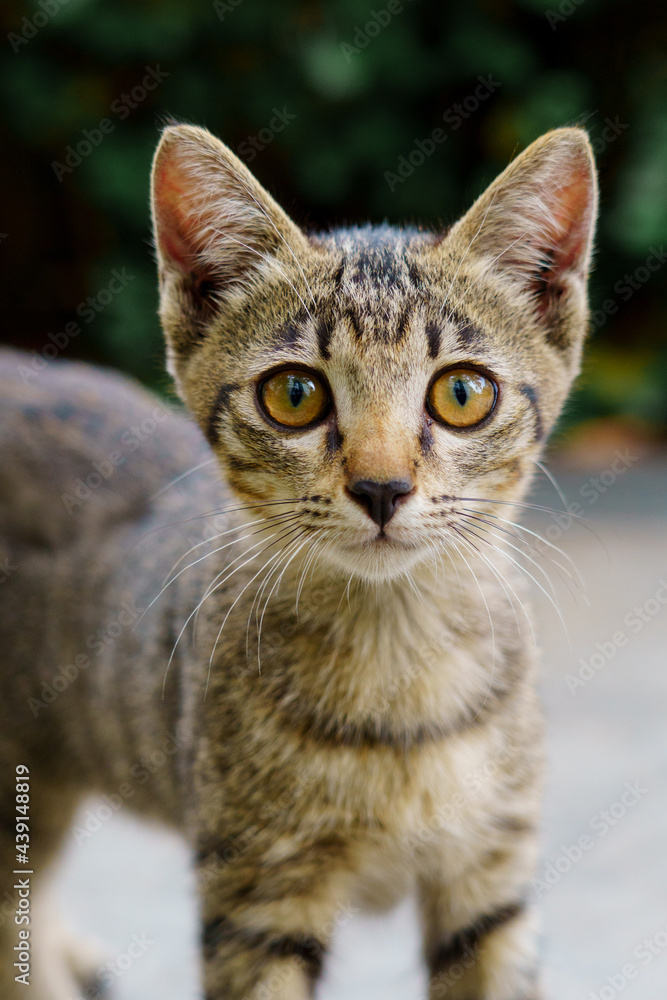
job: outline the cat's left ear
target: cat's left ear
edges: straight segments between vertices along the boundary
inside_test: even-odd
[[[528,293],[530,304],[540,319],[548,323],[556,317],[569,298],[578,299],[579,306],[585,309],[585,284],[590,265],[597,205],[597,182],[591,147],[586,132],[578,128],[563,128],[547,133],[521,153],[490,186],[446,236],[441,246],[463,262],[465,258],[480,263],[486,273],[497,273],[517,294]]]

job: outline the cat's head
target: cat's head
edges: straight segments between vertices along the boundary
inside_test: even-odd
[[[372,226],[310,236],[294,224],[231,151],[202,128],[175,125],[165,130],[156,155],[153,176],[153,206],[161,291],[161,316],[167,339],[169,367],[181,395],[206,434],[234,490],[260,517],[297,511],[297,523],[275,517],[288,542],[306,535],[321,541],[322,557],[349,573],[376,579],[393,577],[446,544],[470,546],[470,518],[478,511],[506,511],[490,504],[519,498],[576,374],[587,323],[586,283],[596,210],[596,180],[589,142],[582,129],[566,128],[547,133],[516,158],[455,225],[443,234]]]

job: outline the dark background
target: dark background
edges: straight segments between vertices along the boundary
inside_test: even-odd
[[[165,387],[148,211],[148,171],[161,124],[169,116],[207,126],[235,150],[298,222],[314,228],[366,220],[447,225],[457,218],[518,150],[551,127],[576,123],[587,126],[597,153],[601,182],[601,219],[591,293],[595,321],[583,376],[562,424],[571,447],[595,448],[606,436],[648,444],[667,439],[667,267],[660,262],[661,241],[667,239],[667,4],[621,0],[479,0],[465,3],[338,0],[330,3],[289,0],[219,0],[215,3],[174,0],[45,0],[29,4],[3,0],[0,70],[2,97],[0,180],[0,232],[2,340],[41,354],[68,322],[78,321],[82,332],[58,353],[117,366],[159,389]],[[391,190],[386,175],[438,127],[448,136],[412,175]],[[133,279],[87,322],[76,309],[91,295],[100,304],[114,268]],[[472,100],[480,76],[493,81],[493,92],[484,100]],[[269,131],[277,109],[292,117],[280,132]],[[150,91],[141,83],[150,69],[166,77]],[[466,100],[469,115],[454,108]]]

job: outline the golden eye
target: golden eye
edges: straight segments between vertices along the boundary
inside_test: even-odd
[[[330,399],[327,391],[321,381],[314,374],[297,370],[282,370],[270,376],[261,383],[259,390],[259,400],[264,411],[275,422],[291,428],[307,427],[323,418],[330,409]]]
[[[497,396],[497,387],[490,378],[475,370],[462,368],[447,371],[434,382],[429,392],[427,401],[429,409],[434,417],[444,424],[459,428],[471,427],[478,424],[487,417],[494,407]]]

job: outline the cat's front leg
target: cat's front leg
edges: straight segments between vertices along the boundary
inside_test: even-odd
[[[331,843],[303,843],[282,838],[280,843],[272,842],[257,848],[229,851],[222,843],[220,849],[202,851],[199,868],[201,905],[204,1000],[308,1000],[321,973],[323,960],[334,926],[340,922],[340,913],[350,912],[350,907],[340,895],[341,882],[331,877]]]
[[[511,851],[507,854],[499,850],[488,857],[488,870],[478,869],[453,883],[447,883],[436,874],[424,878],[420,886],[421,906],[425,936],[425,952],[429,968],[429,1000],[539,1000],[537,957],[537,916],[521,861],[515,866]]]

